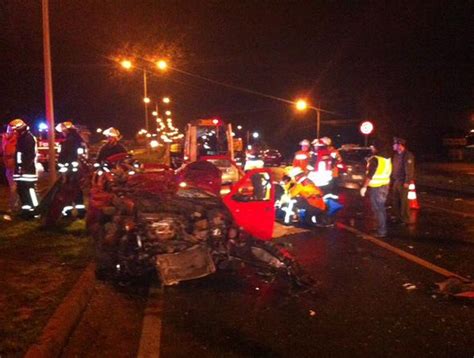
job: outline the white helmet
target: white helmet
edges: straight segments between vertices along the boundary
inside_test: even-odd
[[[11,121],[10,121],[8,125],[13,130],[19,130],[27,127],[26,123],[21,119],[15,119]]]
[[[324,144],[322,145],[330,146],[332,144],[332,140],[328,137],[324,137],[320,139],[322,140],[320,141]]]
[[[294,178],[299,175],[305,172],[303,170],[301,167],[297,167],[297,166],[289,170],[288,175],[289,176],[292,178]]]
[[[70,129],[75,127],[71,121],[66,121],[61,123],[60,123],[55,127],[56,131],[61,132],[65,131],[66,129]]]
[[[310,144],[309,140],[305,139],[303,140],[298,144],[301,146],[309,146]]]
[[[102,132],[103,135],[107,137],[111,137],[120,138],[121,134],[120,133],[116,128],[112,127],[110,127]]]
[[[315,139],[310,143],[314,146],[320,146],[324,145],[321,141],[320,139]]]

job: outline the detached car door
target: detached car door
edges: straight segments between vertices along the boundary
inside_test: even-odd
[[[234,219],[239,226],[252,235],[263,240],[270,240],[272,236],[275,217],[274,201],[275,192],[272,183],[270,170],[265,169],[255,169],[247,172],[244,177],[233,186],[229,194],[225,195],[222,199],[225,204],[232,214]]]

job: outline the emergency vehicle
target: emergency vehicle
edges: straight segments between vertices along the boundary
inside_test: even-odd
[[[230,191],[230,187],[243,177],[243,172],[237,165],[234,160],[234,143],[231,124],[225,122],[218,118],[209,118],[207,119],[201,119],[193,121],[187,124],[185,132],[184,153],[184,163],[192,163],[201,160],[205,160],[215,165],[222,172],[222,187],[221,194],[225,194]]]
[[[37,141],[37,160],[42,166],[45,171],[48,171],[49,167],[48,165],[49,161],[49,153],[48,130],[48,126],[44,123],[39,123],[38,130],[35,134]],[[55,160],[57,160],[60,151],[61,143],[64,141],[64,137],[58,136],[60,135],[55,135],[55,150],[56,156]]]

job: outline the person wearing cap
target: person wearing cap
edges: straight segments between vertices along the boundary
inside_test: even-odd
[[[415,176],[415,159],[413,154],[407,150],[406,144],[406,139],[395,137],[393,143],[393,149],[394,153],[392,158],[393,168],[391,179],[392,179],[392,206],[395,218],[395,222],[399,222],[404,224],[409,225],[414,223],[410,217],[410,211],[408,199],[408,192],[410,183],[414,182]]]
[[[15,153],[15,165],[13,179],[17,185],[17,191],[21,205],[21,211],[20,215],[26,219],[34,217],[34,209],[39,205],[35,187],[38,178],[36,170],[37,145],[35,137],[31,133],[26,123],[21,119],[14,119],[8,124],[17,135],[17,141]]]
[[[17,143],[17,134],[9,124],[7,127],[7,131],[3,134],[1,143],[0,152],[3,157],[3,161],[5,169],[5,176],[7,180],[9,188],[9,193],[8,208],[7,213],[3,216],[5,220],[11,220],[11,214],[17,210],[18,206],[18,200],[17,187],[16,183],[13,179],[14,172],[15,168],[15,155]]]
[[[310,144],[309,140],[305,139],[298,144],[301,146],[301,149],[295,153],[294,158],[292,165],[294,167],[299,167],[304,171],[306,172],[307,168],[311,155],[310,148]]]
[[[101,133],[107,138],[107,142],[101,147],[97,156],[96,161],[99,163],[105,161],[109,157],[113,155],[118,154],[124,153],[124,154],[128,153],[127,149],[120,143],[121,136],[120,131],[113,127],[110,127]]]
[[[368,158],[365,181],[360,190],[361,197],[364,197],[369,187],[369,196],[372,210],[376,220],[377,228],[375,236],[380,238],[387,237],[386,216],[386,203],[389,191],[390,177],[392,170],[392,165],[389,150],[386,145],[384,147],[383,143],[375,143],[369,147],[372,149],[372,156]]]
[[[66,139],[62,142],[58,160],[59,172],[62,174],[64,182],[66,182],[77,190],[76,196],[63,208],[62,213],[63,215],[67,216],[72,214],[72,210],[76,209],[78,217],[83,217],[85,214],[85,208],[82,189],[81,190],[80,183],[81,174],[79,171],[80,162],[85,158],[87,151],[85,142],[71,121],[66,121],[57,125],[55,129],[64,135]]]

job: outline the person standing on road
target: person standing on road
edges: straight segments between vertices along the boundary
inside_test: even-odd
[[[299,167],[305,172],[307,171],[307,167],[311,156],[310,148],[310,144],[309,140],[305,139],[299,143],[301,147],[301,150],[297,151],[295,154],[294,159],[292,165],[294,167]]]
[[[17,190],[21,205],[21,216],[26,219],[34,217],[34,209],[38,206],[38,200],[35,188],[35,185],[38,179],[36,168],[37,145],[35,137],[31,133],[26,123],[20,119],[14,119],[9,124],[17,136],[17,142],[15,154],[15,166],[13,178],[17,185]]]
[[[415,162],[414,155],[406,149],[406,140],[404,139],[395,137],[393,144],[394,155],[392,160],[393,164],[392,179],[392,205],[396,221],[407,225],[415,223],[410,219],[410,211],[408,199],[408,195],[409,185],[414,182],[415,172]]]
[[[3,161],[5,169],[5,176],[7,180],[9,188],[9,193],[8,208],[7,213],[2,217],[6,220],[10,220],[12,219],[11,215],[18,209],[18,200],[17,187],[16,183],[13,179],[15,168],[15,155],[17,143],[17,134],[9,124],[8,124],[6,133],[3,134],[2,138],[1,153],[3,157]]]
[[[86,154],[86,146],[85,142],[71,121],[66,121],[56,125],[56,130],[65,135],[65,139],[61,146],[61,150],[58,159],[59,172],[63,174],[65,182],[77,186],[77,194],[68,205],[63,208],[63,215],[69,215],[73,209],[77,209],[77,213],[80,217],[85,215],[85,208],[82,189],[80,187],[80,175],[79,171],[80,161]]]
[[[372,211],[375,217],[377,225],[376,237],[382,238],[387,236],[386,217],[386,202],[389,190],[390,178],[392,171],[392,165],[389,151],[381,144],[379,145],[371,145],[372,155],[368,160],[366,174],[366,179],[360,191],[361,196],[364,197],[368,187]]]

